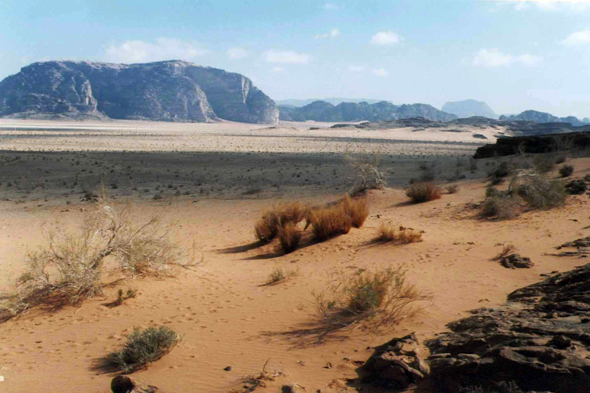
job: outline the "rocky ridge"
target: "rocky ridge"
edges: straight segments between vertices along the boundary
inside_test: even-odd
[[[38,62],[22,68],[20,73],[8,77],[0,83],[0,117],[34,118],[115,119],[196,122],[209,122],[221,119],[249,123],[274,124],[278,122],[278,110],[274,102],[260,90],[253,85],[252,81],[243,75],[209,67],[204,67],[182,61],[174,60],[142,64],[115,64],[81,61],[58,61]]]

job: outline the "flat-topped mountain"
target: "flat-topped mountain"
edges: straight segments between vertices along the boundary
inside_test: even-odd
[[[445,103],[442,109],[445,112],[453,114],[461,118],[467,118],[476,116],[481,117],[485,117],[493,119],[497,119],[498,115],[484,102],[471,99],[465,100]]]
[[[341,103],[335,106],[333,104],[323,101],[316,101],[303,107],[279,106],[280,112],[280,120],[291,121],[305,121],[310,120],[328,122],[382,121],[388,121],[407,118],[420,117],[435,121],[450,121],[456,119],[456,116],[439,110],[427,104],[415,104],[398,106],[386,101],[370,104],[366,102],[356,103]]]
[[[539,123],[569,123],[573,126],[583,126],[587,124],[576,117],[572,116],[564,117],[557,117],[545,112],[541,112],[532,110],[528,110],[516,115],[506,116],[504,115],[500,116],[500,120],[513,121],[531,121]]]
[[[18,74],[10,76],[0,82],[0,117],[37,118],[122,119],[192,122],[209,122],[221,119],[249,123],[274,124],[278,122],[278,110],[274,102],[253,84],[251,80],[243,75],[181,61],[166,61],[142,64],[113,64],[82,61],[50,61],[34,63],[25,67]]]

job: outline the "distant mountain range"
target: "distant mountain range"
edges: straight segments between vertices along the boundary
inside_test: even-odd
[[[471,99],[467,99],[462,101],[450,102],[445,103],[442,109],[445,112],[453,114],[460,118],[467,118],[475,116],[485,117],[494,119],[498,119],[498,115],[484,102]]]
[[[420,117],[436,121],[450,121],[456,119],[457,116],[439,110],[427,104],[395,105],[387,101],[383,101],[371,104],[367,102],[353,103],[348,102],[335,105],[325,101],[316,101],[302,107],[284,106],[279,105],[279,119],[285,121],[305,121],[310,120],[326,122],[345,122],[368,121],[387,121],[407,118]]]
[[[327,102],[333,105],[337,105],[344,102],[347,103],[355,103],[366,102],[372,104],[387,100],[378,99],[354,98],[344,98],[332,97],[330,98],[302,99],[293,99],[275,100],[275,103],[280,106],[284,106],[301,107],[308,105],[314,102],[319,101]]]
[[[573,116],[563,117],[557,117],[545,112],[541,112],[532,110],[528,110],[516,115],[506,116],[504,115],[500,116],[499,120],[514,121],[531,121],[539,123],[569,123],[574,126],[581,126],[585,125],[589,123],[588,118],[584,118],[583,120],[579,120],[578,118]]]

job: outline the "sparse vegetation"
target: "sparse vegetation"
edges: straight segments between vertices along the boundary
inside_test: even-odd
[[[347,234],[350,230],[352,226],[352,219],[350,216],[345,210],[342,203],[332,206],[315,209],[310,212],[309,219],[314,237],[319,241],[323,241],[342,234]]]
[[[302,236],[302,231],[298,228],[296,223],[292,222],[287,222],[284,226],[280,227],[278,232],[278,236],[281,248],[285,254],[293,252],[298,246]]]
[[[358,323],[369,329],[377,329],[383,325],[394,326],[416,311],[412,304],[420,301],[429,300],[428,296],[406,282],[406,273],[402,265],[395,268],[388,268],[383,270],[369,271],[360,271],[351,275],[343,275],[329,288],[325,291],[316,295],[319,313],[327,324],[335,328],[344,328]]]
[[[279,267],[275,267],[269,275],[265,285],[273,285],[284,281],[288,279],[297,275],[297,270],[290,270],[283,268]]]
[[[503,244],[502,245],[502,251],[492,259],[495,260],[501,260],[508,256],[512,254],[516,251],[516,247],[513,245],[509,243],[505,243]]]
[[[378,230],[378,234],[375,240],[381,242],[396,242],[404,244],[419,242],[423,241],[422,240],[423,231],[419,231],[401,226],[397,228],[391,224],[382,223]]]
[[[308,208],[298,202],[294,202],[276,207],[264,213],[261,219],[255,224],[255,233],[260,242],[268,242],[274,239],[279,233],[280,228],[284,227],[289,223],[296,224],[305,219],[309,212]]]
[[[385,185],[384,175],[383,172],[379,171],[379,167],[381,160],[380,154],[369,154],[361,156],[353,156],[349,154],[345,154],[345,159],[350,166],[355,169],[361,181],[354,187],[350,193],[353,196],[365,193],[368,189],[382,189]]]
[[[172,350],[175,345],[181,340],[181,335],[166,327],[162,326],[160,327],[150,327],[144,330],[136,329],[128,336],[125,345],[120,350],[110,353],[107,357],[105,362],[109,368],[120,371],[124,373],[129,373],[144,368],[149,364],[156,361]]]
[[[0,297],[0,312],[7,313],[11,316],[17,315],[37,306],[44,306],[55,309],[69,304],[73,305],[102,293],[103,285],[101,280],[106,258],[119,262],[117,268],[134,275],[164,275],[169,273],[170,265],[177,264],[183,256],[169,240],[167,227],[163,225],[156,219],[150,219],[140,226],[133,224],[129,216],[130,204],[125,205],[121,210],[111,206],[107,195],[103,188],[95,211],[87,215],[80,231],[75,233],[61,231],[49,233],[49,243],[46,248],[27,254],[25,262],[27,266],[26,272],[17,279],[15,293]]]
[[[574,171],[574,167],[571,165],[563,165],[559,170],[561,177],[568,177],[572,175]]]
[[[347,215],[351,218],[351,223],[353,227],[357,228],[361,228],[369,214],[369,210],[368,205],[366,199],[351,199],[349,195],[346,195],[342,202],[342,206]]]
[[[555,157],[551,154],[539,154],[533,161],[533,165],[536,171],[540,173],[546,173],[552,171],[555,167]]]
[[[454,184],[453,185],[449,185],[445,188],[448,194],[453,194],[457,193],[459,189],[458,185]]]
[[[567,197],[567,193],[564,185],[559,181],[551,181],[538,174],[532,173],[523,173],[514,178],[511,182],[509,189],[510,194],[515,193],[523,199],[531,209],[549,209],[564,205]]]
[[[486,218],[495,218],[500,220],[511,219],[520,215],[521,210],[519,198],[504,194],[496,190],[498,194],[487,197],[481,206],[480,211],[480,216]]]
[[[415,183],[409,186],[406,191],[406,195],[415,203],[421,203],[441,198],[442,192],[441,188],[437,186],[430,182],[424,183]]]

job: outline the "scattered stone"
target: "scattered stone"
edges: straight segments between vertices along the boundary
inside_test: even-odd
[[[223,370],[226,371],[231,371],[232,369],[232,367],[230,366],[225,367]]]
[[[573,180],[568,183],[565,187],[568,193],[572,195],[579,195],[584,193],[587,189],[587,184],[582,180]]]
[[[395,338],[388,342],[380,346],[375,348],[375,352],[361,368],[364,375],[363,382],[394,389],[405,389],[420,382],[425,376],[429,374],[429,367],[419,356],[420,349],[418,341],[414,333],[401,338]]]
[[[518,254],[511,254],[501,259],[500,262],[501,265],[507,268],[513,269],[520,268],[530,268],[535,265],[528,257],[523,257]]]
[[[145,385],[127,376],[120,376],[114,377],[111,383],[111,389],[113,393],[155,393],[159,392],[162,393],[157,387],[149,385]]]
[[[584,247],[590,247],[590,236],[587,237],[578,239],[572,242],[565,243],[557,248],[558,249],[564,248],[567,247],[577,248]]]
[[[590,386],[590,359],[587,354],[590,343],[590,324],[581,321],[590,321],[590,263],[574,270],[554,275],[538,283],[520,289],[510,294],[506,304],[496,309],[479,309],[470,317],[450,323],[451,332],[443,333],[437,338],[426,342],[432,354],[428,359],[430,365],[432,381],[436,389],[428,392],[458,392],[465,386],[477,386],[486,392],[500,382],[514,386],[524,392],[535,391],[559,393],[587,393]]]

